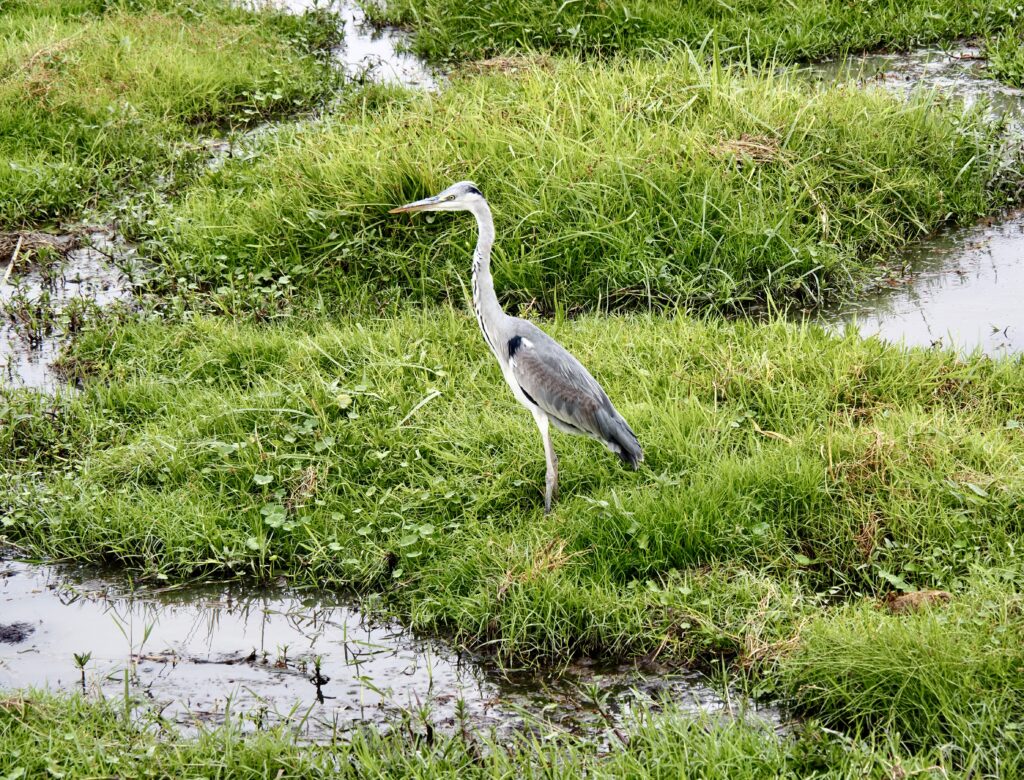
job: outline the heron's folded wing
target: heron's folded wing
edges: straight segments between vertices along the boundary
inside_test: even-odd
[[[550,416],[581,432],[604,438],[606,425],[601,416],[617,415],[604,391],[580,362],[551,338],[541,335],[531,335],[530,337],[514,338],[510,343],[510,362],[513,375],[525,395]]]

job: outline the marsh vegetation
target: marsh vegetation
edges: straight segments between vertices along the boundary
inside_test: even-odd
[[[13,236],[104,207],[113,211],[147,267],[131,309],[89,308],[59,361],[80,393],[0,389],[0,538],[26,556],[107,565],[149,584],[215,579],[344,590],[372,614],[517,667],[557,669],[577,659],[599,658],[700,670],[786,708],[801,724],[783,734],[746,721],[697,718],[670,702],[640,708],[606,730],[604,741],[542,728],[489,736],[433,727],[429,714],[382,731],[368,725],[347,742],[314,746],[277,727],[246,736],[230,723],[186,736],[127,714],[119,701],[22,690],[0,700],[0,776],[329,776],[650,776],[1011,777],[1023,771],[1024,572],[1019,561],[1024,505],[1024,362],[938,348],[911,348],[791,319],[888,274],[900,250],[941,228],[997,214],[1020,198],[1021,148],[1008,119],[932,92],[903,95],[850,82],[815,84],[780,64],[854,50],[981,36],[992,76],[1015,82],[1017,9],[1006,3],[753,3],[679,10],[663,2],[543,5],[522,0],[467,5],[411,0],[368,8],[369,16],[408,24],[416,52],[453,65],[439,93],[340,76],[325,53],[338,42],[329,11],[296,16],[213,1],[81,2],[0,5],[5,80],[0,88],[0,145],[10,155],[0,229]],[[445,217],[411,225],[385,212],[463,178],[475,178],[492,202],[498,225],[495,267],[499,295],[514,312],[537,319],[590,367],[639,434],[647,456],[642,471],[625,472],[587,440],[561,440],[562,497],[552,516],[543,515],[543,458],[530,420],[506,394],[466,305],[471,223]],[[211,136],[287,114],[307,118],[246,139],[243,152],[204,166]]]

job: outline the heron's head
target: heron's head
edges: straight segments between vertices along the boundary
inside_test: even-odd
[[[389,210],[391,214],[399,213],[425,211],[459,211],[472,210],[475,205],[484,201],[483,195],[473,182],[463,181],[452,185],[436,195]]]

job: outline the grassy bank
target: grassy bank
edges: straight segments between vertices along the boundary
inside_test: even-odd
[[[334,26],[324,14],[293,17],[277,12],[249,12],[222,0],[114,2],[95,0],[27,0],[0,5],[0,154],[6,162],[0,169],[0,228],[7,230],[71,215],[118,197],[123,187],[150,187],[157,173],[166,175],[202,161],[195,143],[203,134],[293,112],[317,101],[331,85],[333,77],[314,52],[329,42]]]
[[[0,702],[0,773],[13,780],[54,775],[70,779],[99,777],[168,778],[192,777],[301,779],[310,778],[535,778],[548,777],[629,778],[684,777],[711,780],[753,780],[757,778],[874,778],[888,780],[895,776],[961,777],[949,755],[939,751],[909,755],[894,741],[860,742],[846,740],[811,724],[795,737],[782,739],[755,726],[701,719],[672,711],[638,713],[637,724],[625,732],[629,745],[605,752],[567,735],[561,738],[521,737],[498,744],[484,735],[460,736],[437,732],[429,739],[409,736],[403,729],[386,736],[366,731],[349,742],[329,746],[297,744],[287,733],[273,732],[245,736],[236,728],[209,728],[192,740],[127,725],[116,706],[84,703],[76,698],[29,695]],[[1001,766],[1011,772],[1019,763]]]
[[[550,518],[542,513],[543,459],[533,422],[507,396],[471,319],[444,308],[364,325],[321,323],[266,330],[212,319],[181,326],[137,325],[89,335],[77,348],[78,366],[97,375],[84,394],[55,403],[13,394],[2,409],[3,519],[7,536],[38,555],[119,563],[149,576],[210,574],[277,576],[352,588],[412,625],[520,660],[562,659],[574,655],[659,655],[664,660],[701,664],[725,657],[796,706],[860,737],[893,733],[910,749],[927,751],[948,743],[993,765],[1011,757],[1024,700],[1013,680],[1024,663],[1019,561],[1024,473],[1024,365],[929,351],[906,352],[853,337],[833,340],[814,328],[639,318],[579,320],[553,329],[593,369],[639,434],[648,456],[643,471],[627,472],[593,442],[561,437],[562,498]],[[886,597],[919,588],[948,590],[953,601],[907,614],[885,607]]]
[[[1024,87],[1024,31],[1009,31],[986,42],[985,53],[989,60],[989,73],[994,77],[1015,87]]]
[[[513,50],[565,51],[588,54],[656,51],[676,42],[696,46],[709,40],[731,58],[777,57],[786,60],[812,59],[854,51],[907,47],[989,34],[1014,24],[1018,10],[1015,0],[959,0],[952,2],[913,0],[902,2],[830,3],[823,0],[795,0],[786,3],[745,0],[726,4],[695,0],[671,3],[664,0],[583,0],[558,4],[537,0],[503,0],[481,3],[470,0],[377,0],[367,3],[372,20],[409,26],[415,31],[414,49],[434,62],[485,57]]]
[[[969,219],[1006,203],[997,185],[1001,172],[998,132],[977,114],[845,87],[820,91],[792,76],[744,73],[701,64],[685,51],[654,62],[617,62],[607,67],[543,59],[525,63],[514,77],[495,74],[457,80],[440,95],[361,94],[332,122],[271,138],[256,161],[229,165],[209,176],[149,224],[137,226],[161,261],[158,290],[202,295],[217,310],[274,316],[309,291],[348,309],[361,302],[373,309],[408,300],[461,299],[475,226],[469,218],[409,221],[386,214],[388,207],[436,192],[459,178],[475,178],[493,204],[499,237],[495,264],[498,291],[508,302],[543,310],[646,307],[681,301],[732,309],[772,300],[781,306],[812,302],[851,283],[907,240],[951,219]]]

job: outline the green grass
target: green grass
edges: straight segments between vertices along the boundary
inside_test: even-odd
[[[431,740],[410,737],[403,729],[384,735],[368,731],[356,735],[351,742],[328,745],[305,745],[281,731],[245,735],[236,727],[208,728],[194,740],[126,724],[117,703],[86,703],[79,698],[29,694],[0,702],[0,776],[15,780],[58,775],[69,780],[103,777],[162,778],[203,777],[289,780],[301,778],[539,778],[562,777],[614,778],[699,778],[706,780],[802,779],[811,777],[890,780],[901,771],[924,777],[966,777],[942,751],[910,755],[885,737],[874,743],[846,741],[812,724],[794,737],[780,739],[765,730],[738,722],[722,723],[669,710],[663,713],[640,711],[635,725],[627,731],[630,745],[604,752],[570,735],[558,739],[524,736],[498,743],[484,735],[466,737],[438,732]],[[1002,768],[1017,769],[1019,761]]]
[[[903,351],[854,337],[831,338],[816,328],[639,317],[577,320],[551,329],[592,368],[639,435],[648,456],[641,472],[627,471],[594,442],[560,436],[562,495],[551,517],[542,511],[543,457],[533,422],[508,395],[470,317],[441,308],[360,325],[350,321],[264,328],[205,318],[178,325],[139,324],[86,334],[76,350],[77,366],[96,375],[82,395],[52,401],[10,392],[0,414],[4,533],[37,556],[115,563],[149,576],[244,575],[350,588],[414,627],[534,664],[578,655],[629,656],[659,651],[664,660],[701,665],[724,659],[750,671],[758,686],[857,736],[875,739],[888,730],[909,749],[929,751],[949,742],[987,768],[1009,760],[1024,698],[1011,681],[1024,663],[1018,550],[1024,506],[1024,364],[934,351]],[[948,589],[954,603],[919,614],[887,614],[876,602],[892,589]]]
[[[562,3],[533,0],[371,0],[366,3],[371,18],[379,22],[404,24],[415,30],[414,49],[434,62],[484,57],[513,50],[567,51],[586,54],[657,51],[677,42],[695,46],[709,40],[730,57],[776,57],[791,61],[872,49],[908,47],[992,33],[1012,24],[1019,13],[1017,0],[878,0],[844,3],[821,0],[743,0],[727,3],[693,0],[670,2],[663,0],[577,0]]]
[[[701,64],[686,51],[655,61],[593,65],[570,61],[535,60],[512,78],[491,75],[457,80],[440,95],[404,95],[374,90],[353,97],[335,121],[274,136],[260,149],[258,159],[215,171],[147,224],[135,226],[161,264],[153,283],[161,293],[197,294],[215,310],[275,316],[312,291],[334,306],[378,308],[409,300],[461,299],[475,228],[472,218],[409,220],[388,215],[387,208],[432,193],[461,178],[476,179],[494,206],[498,233],[495,264],[498,292],[508,303],[545,311],[659,306],[682,302],[733,310],[773,300],[780,307],[816,302],[832,291],[845,290],[906,241],[950,220],[968,220],[1005,204],[997,129],[975,113],[843,86],[819,90],[792,76],[749,73]]]
[[[1024,86],[1024,33],[1019,29],[1015,31],[1008,31],[987,41],[985,47],[985,54],[989,61],[988,66],[988,72],[994,77],[1011,85],[1019,88]]]
[[[1020,570],[972,571],[970,589],[946,607],[894,619],[870,604],[852,604],[837,610],[828,620],[812,621],[801,635],[801,649],[782,662],[782,676],[804,708],[822,715],[828,724],[860,733],[897,733],[905,744],[920,746],[947,743],[959,750],[970,744],[990,746],[989,766],[1000,753],[1004,759],[1024,755],[1024,699],[1017,684],[1024,669],[1024,617]]]
[[[158,174],[168,176],[201,162],[204,155],[196,143],[202,135],[307,108],[326,94],[334,79],[328,66],[314,52],[328,42],[332,22],[322,15],[291,17],[281,13],[243,11],[219,0],[189,3],[166,0],[127,2],[28,0],[0,5],[0,149],[1,229],[9,229],[75,215],[93,206],[107,204],[123,195],[123,188],[149,188]]]

